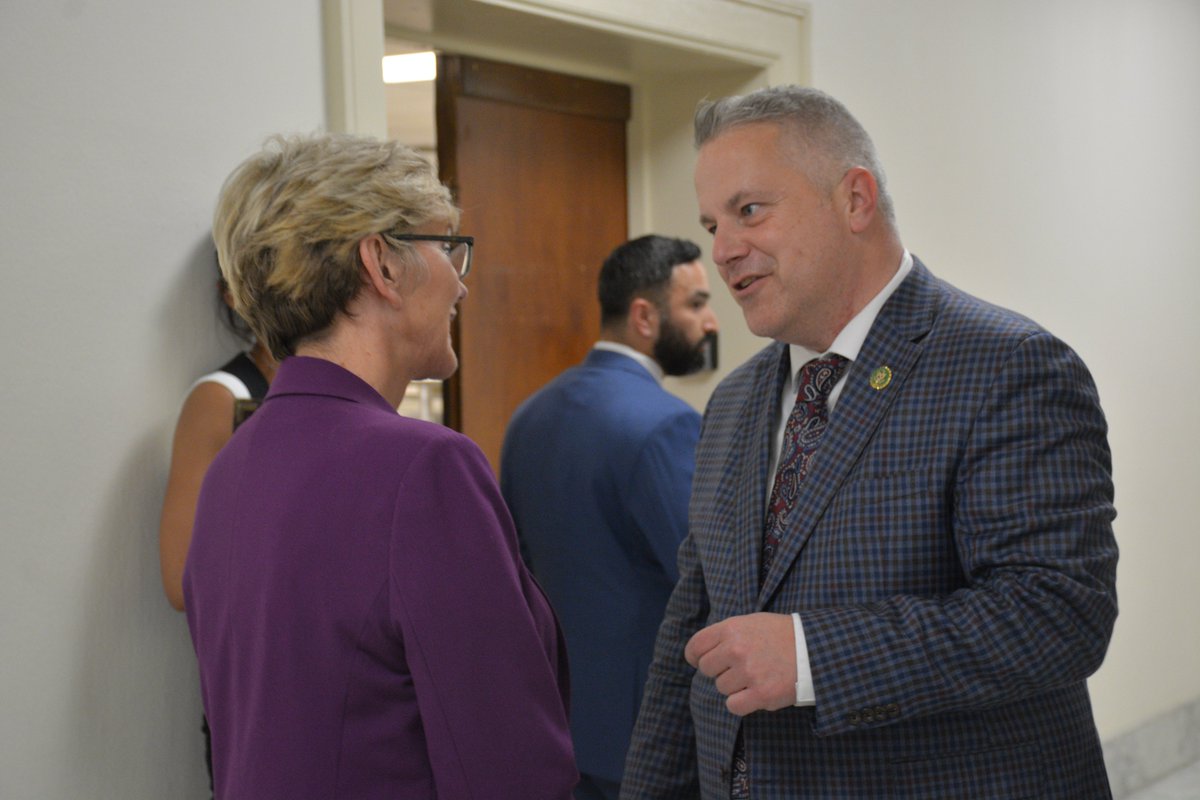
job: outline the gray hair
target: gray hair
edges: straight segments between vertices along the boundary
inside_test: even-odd
[[[798,166],[814,185],[831,192],[846,171],[854,167],[866,168],[874,177],[878,187],[877,206],[891,226],[895,226],[895,215],[884,172],[872,140],[863,127],[839,101],[817,89],[791,85],[761,89],[748,94],[727,97],[714,101],[702,101],[695,114],[694,127],[696,148],[734,127],[759,122],[778,123],[789,134]]]

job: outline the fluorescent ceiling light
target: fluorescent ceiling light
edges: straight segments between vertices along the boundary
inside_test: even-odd
[[[386,56],[382,58],[383,81],[388,84],[433,81],[436,77],[436,57],[433,51]]]

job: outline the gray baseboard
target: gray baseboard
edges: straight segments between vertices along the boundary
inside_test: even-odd
[[[1105,762],[1115,800],[1122,800],[1160,779],[1200,760],[1200,697],[1193,701],[1155,718],[1133,730],[1103,743]]]

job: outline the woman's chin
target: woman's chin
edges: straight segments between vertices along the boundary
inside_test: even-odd
[[[458,365],[457,355],[450,351],[447,358],[441,363],[426,370],[425,373],[414,379],[417,380],[445,380],[449,378],[457,371]]]

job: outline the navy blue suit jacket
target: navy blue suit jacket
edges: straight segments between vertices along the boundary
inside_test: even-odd
[[[566,640],[571,673],[571,727],[581,772],[619,781],[656,636],[669,595],[677,579],[676,551],[683,538],[701,415],[664,389],[633,359],[612,351],[593,350],[582,364],[563,373],[529,399],[516,412],[506,433],[501,460],[501,489],[515,520],[524,557],[558,613]]]
[[[739,727],[743,730],[753,800],[803,798],[1104,798],[1110,794],[1085,682],[1104,657],[1116,615],[1111,468],[1105,422],[1092,380],[1076,353],[1029,319],[977,300],[938,280],[919,262],[878,314],[847,379],[765,582],[758,578],[770,441],[777,427],[784,344],[772,344],[722,381],[708,405],[698,450],[689,531],[679,555],[681,577],[665,615],[623,783],[622,798],[728,797],[730,766]],[[726,618],[760,611],[801,613],[817,705],[735,717],[713,683],[683,660],[684,645],[696,630]],[[886,365],[894,377],[880,389],[869,376]]]

